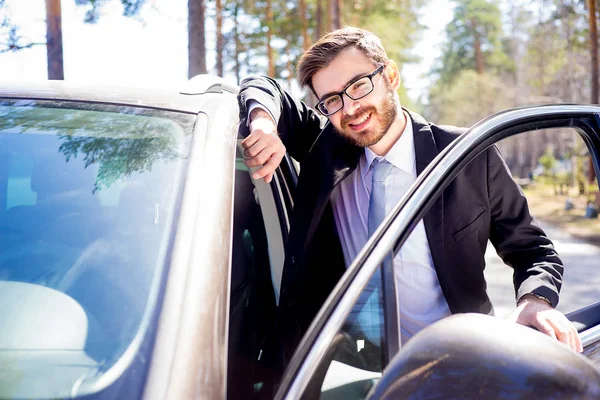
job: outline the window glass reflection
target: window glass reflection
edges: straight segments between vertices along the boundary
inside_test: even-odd
[[[0,386],[0,397],[41,398],[69,396],[75,383],[93,382],[116,363],[144,327],[150,305],[154,304],[157,295],[158,279],[168,257],[167,251],[180,190],[193,119],[162,112],[110,106],[63,108],[57,103],[20,101],[16,102],[0,102],[0,311],[0,318],[3,322],[0,332],[2,373],[21,377]]]

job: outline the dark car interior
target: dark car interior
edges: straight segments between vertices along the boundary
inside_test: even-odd
[[[276,307],[274,290],[272,285],[266,231],[258,199],[248,170],[239,153],[236,162],[233,234],[233,242],[230,311],[228,364],[228,399],[248,399],[259,395],[266,389],[264,382],[266,378],[264,370],[260,368],[261,349],[269,329],[273,323]]]

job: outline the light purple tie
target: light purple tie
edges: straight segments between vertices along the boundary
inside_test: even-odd
[[[369,203],[368,218],[368,234],[369,239],[384,219],[386,215],[386,209],[385,205],[386,195],[386,189],[389,188],[389,183],[386,183],[386,180],[389,176],[394,166],[386,160],[381,158],[373,161],[372,185]]]
[[[363,293],[357,302],[358,311],[358,322],[366,338],[377,346],[381,344],[381,332],[383,328],[383,300],[381,286],[381,271],[377,271],[373,276],[367,285]],[[386,195],[386,191],[390,183],[386,182],[394,166],[383,158],[373,160],[372,186],[369,203],[368,218],[368,236],[371,237],[386,216],[386,209],[385,205]]]

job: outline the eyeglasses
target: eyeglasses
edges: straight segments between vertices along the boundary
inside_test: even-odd
[[[329,116],[337,112],[342,109],[344,105],[343,94],[346,94],[350,99],[355,100],[361,99],[369,94],[373,91],[374,87],[372,80],[372,78],[382,71],[385,65],[382,65],[372,73],[358,78],[346,86],[345,89],[337,94],[332,95],[321,101],[316,106],[317,110],[325,116]]]

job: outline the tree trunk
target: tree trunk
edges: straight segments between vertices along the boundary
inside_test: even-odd
[[[223,69],[223,59],[224,39],[222,31],[222,0],[216,0],[216,38],[217,42],[216,51],[216,70],[217,75],[222,77],[224,72]]]
[[[598,104],[599,100],[598,60],[598,38],[597,33],[596,10],[596,0],[587,0],[589,13],[589,18],[590,48],[592,76],[591,89],[592,87],[591,100],[591,104]]]
[[[477,21],[473,18],[471,21],[471,26],[475,35],[474,40],[474,52],[475,56],[476,72],[480,75],[484,73],[484,61],[482,52],[481,47],[481,36],[477,28],[478,28]]]
[[[292,64],[292,60],[290,56],[287,57],[286,67],[288,75],[287,74],[287,79],[288,89],[290,93],[292,92],[294,69]],[[292,54],[291,47],[292,39],[291,35],[288,36],[287,45],[287,55]]]
[[[47,45],[47,61],[48,79],[53,80],[64,80],[63,53],[61,14],[61,5],[60,0],[46,0],[46,16],[47,38],[46,47]]]
[[[314,40],[315,42],[319,40],[323,33],[322,32],[322,26],[323,12],[322,1],[324,0],[316,0],[316,25],[314,33]]]
[[[333,30],[341,28],[341,0],[330,0],[330,12],[331,30]]]
[[[546,50],[545,46],[546,44],[545,40],[546,40],[545,34],[548,27],[544,24],[543,15],[544,5],[542,0],[540,3],[538,18],[538,27],[537,29],[541,30],[541,34],[539,35],[540,43],[538,44],[540,53],[539,62],[540,95],[544,96],[545,92],[545,54]]]
[[[190,78],[198,74],[207,74],[206,59],[205,26],[205,7],[204,0],[188,0],[188,49],[189,53],[188,60],[188,77]]]
[[[235,45],[235,53],[234,57],[235,61],[235,69],[236,81],[239,86],[241,82],[240,54],[241,52],[241,46],[238,28],[239,4],[239,0],[236,0],[234,11],[234,28],[233,26]]]
[[[273,53],[271,46],[273,23],[272,0],[267,0],[267,28],[268,26],[267,35],[267,48],[268,70],[268,76],[274,78],[275,78],[275,67]]]
[[[596,16],[596,0],[588,0],[590,41],[590,48],[592,69],[591,102],[593,104],[598,104],[599,100],[598,69],[598,42]],[[595,173],[591,156],[589,157],[589,172],[588,181],[592,184],[595,178]]]
[[[573,77],[574,75],[571,61],[570,62],[565,63],[565,71],[562,75],[562,79],[564,83],[563,94],[560,96],[563,101],[569,102],[573,102],[575,95],[573,89]],[[573,30],[572,23],[570,18],[565,18],[564,24],[560,24],[563,26],[563,32],[562,36],[566,39],[566,54],[567,60],[573,59],[573,45],[572,47],[573,39]],[[564,4],[562,7],[566,8]]]
[[[302,25],[303,45],[303,51],[307,51],[311,44],[310,39],[308,32],[308,21],[306,13],[306,4],[305,0],[299,0],[299,8],[301,21]]]

